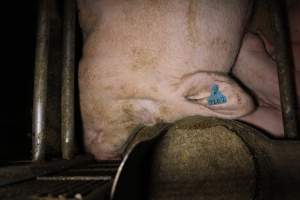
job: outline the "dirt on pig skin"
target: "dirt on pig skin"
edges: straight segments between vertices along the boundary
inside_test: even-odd
[[[152,125],[160,121],[171,122],[184,117],[193,115],[212,116],[234,119],[246,115],[254,110],[253,100],[228,74],[235,62],[252,8],[252,0],[191,0],[187,1],[175,0],[133,0],[129,1],[121,0],[78,0],[79,18],[84,37],[83,55],[80,62],[79,76],[81,113],[83,118],[84,136],[86,149],[98,159],[114,159],[120,157],[131,135],[131,131],[137,124]],[[217,85],[219,92],[226,97],[226,102],[215,105],[210,105],[207,100],[211,93],[212,85]]]

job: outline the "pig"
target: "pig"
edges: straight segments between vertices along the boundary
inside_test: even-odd
[[[256,108],[253,99],[229,74],[236,62],[253,4],[253,0],[112,0],[78,0],[79,18],[84,40],[83,54],[80,61],[79,72],[80,103],[84,134],[85,149],[100,160],[121,158],[122,154],[132,135],[133,128],[140,124],[148,126],[160,122],[172,122],[181,118],[194,115],[210,116],[231,119],[241,118],[252,112]],[[210,104],[207,99],[212,95],[212,87],[224,99],[220,102]]]
[[[277,69],[274,44],[276,39],[274,31],[271,26],[272,14],[266,6],[261,6],[248,27],[249,31],[244,37],[241,49],[232,71],[234,76],[238,78],[254,95],[258,103],[258,106],[254,112],[246,116],[239,118],[239,120],[246,122],[263,130],[271,136],[278,137],[283,137],[283,127],[281,111],[279,86],[278,82]],[[288,17],[290,29],[291,46],[293,52],[296,89],[298,102],[297,112],[300,117],[300,78],[300,31],[300,1],[288,0]],[[264,3],[262,0],[260,4]]]

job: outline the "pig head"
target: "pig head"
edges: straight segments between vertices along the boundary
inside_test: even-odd
[[[121,155],[132,133],[132,129],[139,124],[152,125],[158,122],[170,122],[184,117],[193,115],[212,116],[231,119],[243,116],[252,111],[254,106],[251,98],[228,74],[236,59],[244,32],[244,29],[252,7],[252,0],[191,0],[187,1],[177,0],[78,0],[80,24],[84,35],[84,47],[79,70],[80,98],[81,112],[83,120],[85,147],[91,153],[98,159],[115,159]],[[220,93],[226,97],[226,102],[214,104],[209,104],[208,100],[213,85],[217,86]]]

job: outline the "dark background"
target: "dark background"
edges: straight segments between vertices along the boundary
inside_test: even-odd
[[[2,57],[1,62],[1,68],[0,89],[1,93],[0,100],[1,105],[0,132],[0,160],[15,159],[21,159],[28,158],[30,154],[31,144],[31,123],[32,101],[33,78],[36,24],[36,19],[37,9],[36,0],[28,0],[24,1],[9,1],[1,5],[2,9],[1,18],[2,19],[1,28],[2,35],[1,50]]]

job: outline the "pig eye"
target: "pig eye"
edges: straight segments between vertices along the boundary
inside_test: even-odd
[[[209,97],[208,98],[208,105],[212,105],[223,104],[227,102],[227,97],[220,91],[219,90],[219,86],[217,84],[213,84],[211,87],[211,93]]]

